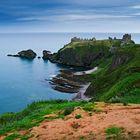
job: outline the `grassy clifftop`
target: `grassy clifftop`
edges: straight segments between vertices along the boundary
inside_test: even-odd
[[[113,45],[118,46],[120,45],[121,41],[116,39],[117,40],[89,40],[75,41],[70,43],[66,45],[55,54],[53,55],[53,59],[58,63],[64,64],[66,65],[77,66],[92,67],[99,64],[100,62],[101,61],[109,56],[109,50]]]

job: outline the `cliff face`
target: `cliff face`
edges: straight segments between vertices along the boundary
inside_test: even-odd
[[[99,65],[101,61],[108,57],[109,57],[110,53],[109,50],[113,44],[115,44],[117,41],[119,45],[120,44],[120,40],[97,40],[97,41],[92,39],[92,40],[80,40],[75,41],[75,40],[70,43],[66,45],[55,54],[51,56],[53,57],[49,59],[52,60],[50,61],[67,65],[76,66],[91,67]]]

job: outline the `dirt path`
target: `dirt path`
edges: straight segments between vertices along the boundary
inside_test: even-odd
[[[135,138],[140,139],[140,112],[140,105],[131,105],[125,106],[118,104],[111,104],[97,103],[98,109],[103,110],[100,112],[96,113],[92,113],[92,114],[81,109],[76,109],[71,115],[67,116],[66,116],[64,120],[60,119],[50,120],[46,120],[41,123],[40,126],[35,127],[29,132],[35,136],[29,140],[80,140],[84,139],[91,140],[96,139],[103,140],[106,138],[105,134],[105,130],[110,127],[114,126],[124,128],[126,134],[128,133],[132,133],[138,135],[139,135],[138,137],[134,136]],[[75,119],[76,114],[80,114],[82,117],[79,119]]]

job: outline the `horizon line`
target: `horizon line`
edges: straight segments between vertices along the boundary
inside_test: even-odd
[[[0,34],[26,34],[39,33],[37,34],[41,33],[44,34],[42,33],[46,34],[44,33],[102,33],[106,34],[110,33],[123,34],[140,34],[140,32],[128,32],[130,31],[126,32],[114,32],[116,31],[112,32],[103,32],[97,31],[99,32],[95,31],[97,32],[90,32],[86,31],[88,32],[83,31],[83,32],[82,31],[78,32],[64,31],[66,32],[62,31],[56,31],[58,32],[53,31],[49,31],[43,32],[45,31],[40,32],[36,31],[30,32],[25,32],[27,31],[23,32],[22,31],[20,32],[0,32]]]

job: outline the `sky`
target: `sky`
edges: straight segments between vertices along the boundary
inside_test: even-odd
[[[140,33],[140,0],[0,0],[0,33],[19,32],[115,32]]]

